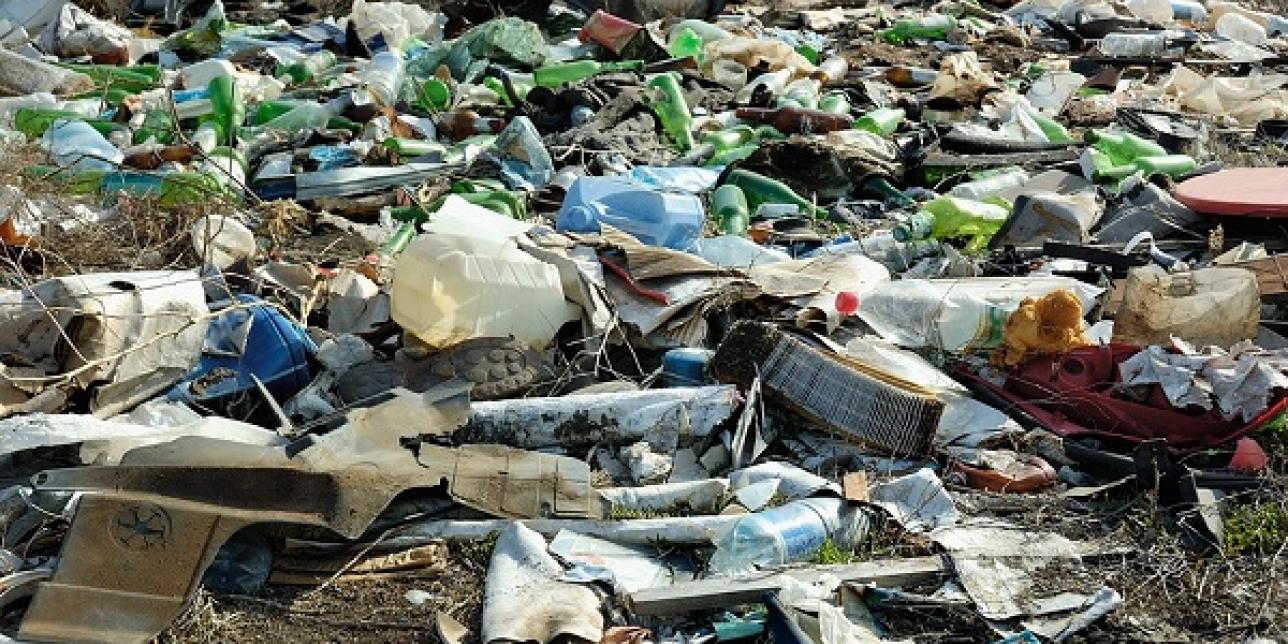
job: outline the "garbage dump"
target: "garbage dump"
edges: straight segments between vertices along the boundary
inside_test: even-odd
[[[1288,222],[1288,12],[1266,0],[806,0],[788,3],[652,0],[374,1],[162,0],[0,2],[0,640],[61,642],[360,641],[851,644],[885,642],[1288,642]]]

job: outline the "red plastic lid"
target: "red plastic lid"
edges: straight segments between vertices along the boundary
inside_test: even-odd
[[[1260,217],[1288,217],[1288,168],[1264,167],[1260,168],[1233,168],[1189,179],[1176,186],[1173,193],[1176,199],[1197,212],[1218,215]]]

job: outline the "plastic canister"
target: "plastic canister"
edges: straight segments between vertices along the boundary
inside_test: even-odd
[[[753,570],[758,567],[773,566],[807,559],[820,549],[827,539],[840,528],[843,502],[836,498],[810,498],[799,500],[767,510],[745,515],[716,540],[716,551],[710,563],[712,569],[719,572],[741,572]]]
[[[304,388],[313,379],[309,367],[309,358],[316,350],[315,344],[307,333],[288,319],[274,307],[254,296],[240,294],[236,299],[211,304],[211,310],[221,313],[212,320],[207,332],[204,352],[196,368],[169,392],[169,398],[191,403],[198,402],[208,406],[223,402],[257,388],[254,378],[258,378],[278,400],[285,400]]]
[[[635,236],[641,243],[681,250],[687,250],[700,238],[705,217],[705,210],[700,199],[693,195],[669,193],[653,190],[633,182],[611,177],[581,177],[569,190],[557,218],[557,229],[562,232],[599,232],[601,222]]]
[[[423,227],[424,231],[398,257],[391,289],[391,317],[404,329],[432,347],[441,348],[474,338],[511,336],[538,349],[548,346],[560,327],[575,315],[576,309],[565,301],[558,269],[519,249],[514,237],[527,231],[530,226],[465,201],[456,195],[449,195],[440,210]]]
[[[670,350],[665,353],[662,360],[663,372],[662,378],[664,387],[685,387],[698,386],[711,383],[712,379],[707,375],[707,366],[715,352],[708,349],[685,347]]]

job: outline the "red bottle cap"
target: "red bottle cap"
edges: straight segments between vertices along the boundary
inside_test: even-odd
[[[842,291],[837,294],[835,302],[835,308],[840,314],[848,316],[853,315],[858,311],[860,302],[858,294],[851,291]]]

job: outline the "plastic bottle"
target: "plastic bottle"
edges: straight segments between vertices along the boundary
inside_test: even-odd
[[[311,131],[325,127],[329,122],[332,115],[326,106],[318,103],[308,102],[302,102],[286,112],[275,117],[259,126],[245,129],[245,133],[252,137],[261,133],[272,131],[293,134],[301,132]]]
[[[1162,33],[1109,33],[1100,41],[1100,50],[1104,55],[1116,57],[1155,57],[1163,55],[1167,47],[1167,41]]]
[[[659,192],[622,179],[611,177],[582,177],[577,180],[568,191],[557,217],[557,229],[562,232],[599,232],[601,222],[631,234],[643,243],[686,251],[700,238],[706,215],[701,200],[692,195]]]
[[[824,85],[836,84],[844,79],[849,70],[849,61],[843,56],[832,56],[819,63],[815,70],[811,75],[811,78],[818,80]]]
[[[679,75],[673,72],[660,73],[648,82],[652,91],[650,106],[657,115],[664,128],[675,142],[681,151],[688,151],[694,147],[694,138],[692,132],[692,117],[684,95],[679,85]]]
[[[724,59],[713,62],[711,68],[711,79],[718,83],[731,89],[738,90],[746,86],[747,82],[747,68],[737,61]]]
[[[363,88],[379,107],[391,107],[396,104],[404,75],[405,67],[404,57],[400,51],[392,48],[375,54],[362,75],[364,81]]]
[[[883,137],[888,137],[896,131],[905,117],[905,111],[900,108],[879,108],[867,113],[854,122],[854,127],[871,132]]]
[[[880,231],[860,239],[822,246],[810,253],[807,257],[813,257],[827,255],[844,255],[853,254],[865,256],[881,264],[893,272],[901,273],[910,269],[918,259],[936,254],[939,250],[939,243],[932,240],[916,240],[903,242],[896,239],[891,231]]]
[[[792,260],[792,257],[783,251],[762,246],[744,236],[734,235],[720,235],[722,236],[703,238],[697,243],[693,252],[710,263],[722,267],[732,267],[745,269],[760,265]]]
[[[971,251],[982,249],[1008,218],[1010,214],[1008,209],[998,205],[948,196],[935,199],[924,204],[919,212],[913,215],[894,229],[895,238],[901,241],[930,238],[942,239],[966,237],[971,239],[966,250]]]
[[[847,115],[797,107],[781,107],[775,109],[740,107],[736,110],[737,117],[743,120],[773,125],[778,131],[787,134],[825,133],[848,128],[855,124],[854,119]]]
[[[746,235],[750,219],[750,212],[746,197],[741,188],[735,185],[722,185],[715,190],[712,196],[712,212],[718,230],[727,235]]]
[[[789,68],[776,71],[768,72],[757,77],[746,84],[735,95],[735,101],[739,103],[745,103],[750,100],[759,87],[764,87],[766,91],[776,96],[782,93],[792,77],[792,72]]]
[[[324,71],[336,65],[337,60],[334,54],[324,49],[309,55],[299,62],[286,65],[279,65],[275,74],[278,79],[289,79],[289,84],[303,84],[311,81]]]
[[[75,172],[114,171],[123,160],[123,153],[120,149],[108,142],[106,138],[90,125],[81,120],[56,120],[44,134],[44,145],[57,165]]]
[[[1028,118],[1034,122],[1051,143],[1071,143],[1072,139],[1064,125],[1053,119],[1024,104],[1017,105],[1015,109],[1019,110]]]
[[[800,196],[784,183],[742,168],[735,168],[725,177],[725,184],[737,186],[742,189],[749,207],[756,208],[765,203],[791,204],[796,206],[799,213],[820,218],[827,217],[827,210],[815,206],[809,201]]]
[[[720,573],[738,573],[810,559],[831,535],[840,529],[844,508],[842,499],[821,497],[796,500],[784,505],[744,515],[715,540],[716,550],[710,561],[710,569]]]
[[[207,85],[215,78],[222,76],[231,76],[236,73],[236,69],[231,62],[225,59],[210,58],[190,65],[179,70],[179,75],[183,82],[184,87],[193,88]]]
[[[674,38],[679,31],[687,29],[692,31],[698,35],[705,43],[715,42],[733,37],[729,32],[707,21],[698,19],[685,19],[675,24],[671,29],[668,35],[668,42]]]
[[[948,191],[950,196],[977,201],[981,201],[998,193],[1005,190],[1019,187],[1029,180],[1029,173],[1021,168],[1012,168],[999,173],[959,184]]]
[[[903,44],[913,39],[930,40],[942,40],[946,38],[948,32],[957,26],[957,20],[952,16],[940,14],[933,14],[921,18],[900,20],[895,23],[891,28],[878,32],[878,36],[887,42],[894,44]]]
[[[1218,35],[1253,46],[1260,46],[1265,44],[1268,38],[1265,27],[1246,16],[1239,13],[1230,12],[1220,17],[1215,24],[1215,30]]]
[[[534,70],[533,77],[536,85],[551,88],[557,88],[566,84],[572,84],[599,74],[630,71],[642,71],[644,66],[643,61],[637,60],[614,62],[603,62],[592,60],[577,60],[567,62],[545,65]]]

